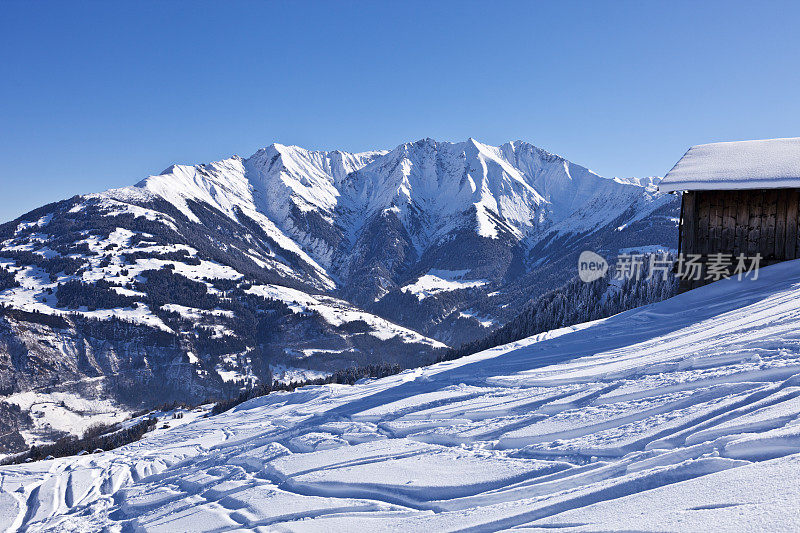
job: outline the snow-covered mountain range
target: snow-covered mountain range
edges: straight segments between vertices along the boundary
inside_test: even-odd
[[[254,225],[276,244],[269,250],[241,250],[247,257],[282,280],[291,280],[317,291],[331,291],[360,307],[375,310],[443,341],[456,344],[484,333],[480,328],[490,321],[498,324],[509,317],[497,310],[510,303],[499,289],[542,264],[576,248],[576,240],[598,237],[592,244],[613,253],[615,246],[673,245],[676,203],[673,196],[656,194],[652,180],[607,180],[580,166],[519,140],[494,148],[471,139],[460,144],[423,139],[391,150],[352,154],[339,151],[323,152],[274,144],[245,159],[236,157],[207,165],[175,166],[132,187],[101,194],[100,199],[137,204],[165,200],[190,221],[201,222],[203,210],[210,209],[241,225]],[[472,322],[471,332],[459,338],[450,327],[436,328],[440,320],[453,320],[455,309],[440,305],[411,321],[391,309],[407,309],[407,305],[397,305],[397,297],[425,287],[426,281],[454,289],[487,288],[472,294],[498,292],[497,299],[478,313],[490,320]],[[628,226],[645,219],[649,230],[646,235]],[[476,300],[465,293],[460,300]]]
[[[676,247],[678,199],[655,191],[654,179],[624,180],[603,178],[583,167],[520,140],[492,147],[471,139],[456,144],[425,139],[384,151],[357,153],[314,151],[274,144],[245,159],[237,157],[195,166],[175,165],[134,185],[48,204],[0,227],[0,303],[5,306],[0,326],[0,390],[7,394],[96,376],[115,376],[114,390],[135,398],[143,386],[162,390],[165,397],[203,398],[264,376],[270,367],[295,376],[381,361],[411,366],[429,362],[435,349],[478,339],[515,316],[525,302],[573,278],[577,253],[588,248],[613,257],[620,249]]]
[[[0,527],[15,531],[228,531],[250,529],[301,532],[353,530],[422,532],[523,530],[530,531],[795,531],[800,520],[798,470],[800,466],[800,289],[799,260],[762,268],[758,280],[724,280],[663,301],[603,319],[548,332],[452,361],[350,386],[337,385],[311,386],[252,399],[223,414],[205,418],[188,411],[185,419],[161,418],[158,429],[137,442],[111,451],[0,468]]]

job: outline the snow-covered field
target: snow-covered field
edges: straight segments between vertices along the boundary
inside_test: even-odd
[[[298,382],[324,378],[331,374],[330,373],[321,371],[290,367],[283,365],[271,365],[270,368],[273,376],[273,380],[284,383]]]
[[[49,444],[65,433],[80,435],[94,424],[111,424],[125,420],[132,412],[109,399],[97,398],[90,399],[72,392],[53,392],[27,391],[4,397],[2,401],[17,405],[24,411],[30,413],[33,423],[32,428],[21,432],[28,445]],[[97,377],[93,381],[99,381]]]
[[[256,398],[226,413],[148,435],[142,441],[105,453],[0,468],[0,527],[33,531],[229,531],[494,531],[499,529],[589,531],[791,531],[800,525],[800,270],[797,260],[763,269],[757,281],[725,281],[603,320],[553,331],[457,360],[354,386],[326,385]]]
[[[419,300],[423,299],[441,292],[480,287],[488,284],[488,280],[476,280],[464,279],[469,271],[465,270],[452,271],[446,270],[436,270],[434,269],[419,278],[412,284],[402,287],[401,290],[416,295]]]
[[[381,340],[396,338],[402,339],[404,342],[426,344],[438,348],[446,347],[443,343],[425,337],[411,330],[395,324],[375,315],[357,309],[343,300],[323,295],[312,295],[298,290],[276,285],[253,285],[247,292],[254,295],[281,301],[290,307],[293,313],[302,313],[317,312],[328,323],[335,326],[341,326],[348,323],[359,321],[365,322],[370,329],[369,334]]]

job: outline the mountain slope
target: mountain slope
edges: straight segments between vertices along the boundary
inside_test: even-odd
[[[556,330],[457,360],[354,386],[320,385],[254,399],[228,412],[146,437],[140,442],[110,452],[0,469],[4,480],[0,496],[9,525],[39,528],[97,529],[123,526],[143,531],[196,527],[202,530],[262,526],[277,530],[306,531],[354,528],[376,531],[495,530],[513,527],[556,528],[572,531],[635,530],[699,531],[712,522],[718,531],[740,531],[744,523],[765,530],[791,529],[798,521],[796,472],[800,458],[800,362],[797,333],[800,310],[800,277],[796,260],[762,269],[758,281],[727,280],[602,320]]]

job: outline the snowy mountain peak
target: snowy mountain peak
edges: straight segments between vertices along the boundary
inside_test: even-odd
[[[596,194],[616,196],[625,188],[647,186],[633,181],[607,180],[585,168],[523,141],[508,142],[498,147],[487,145],[471,137],[460,143],[443,142],[428,138],[399,145],[394,150],[357,153],[309,150],[296,146],[273,143],[245,159],[234,157],[218,162],[197,166],[173,165],[157,176],[151,177],[138,185],[170,201],[191,218],[184,203],[187,198],[206,201],[230,214],[233,206],[242,202],[267,216],[283,231],[294,233],[300,230],[296,220],[290,220],[299,213],[313,213],[351,233],[364,225],[366,218],[396,207],[407,230],[427,241],[464,225],[472,225],[480,236],[495,238],[501,226],[519,239],[542,227],[565,219]],[[465,218],[475,217],[470,224]]]
[[[595,195],[608,196],[627,195],[623,187],[561,157],[521,141],[508,142],[498,147],[488,145],[471,138],[459,143],[442,142],[427,138],[411,143],[404,143],[385,156],[378,158],[348,178],[345,196],[349,196],[359,211],[368,214],[380,212],[390,206],[413,206],[415,221],[422,214],[436,219],[438,228],[429,228],[428,235],[434,238],[462,224],[449,224],[442,220],[451,217],[474,216],[473,226],[480,236],[495,238],[506,229],[518,239],[569,216]],[[636,186],[632,182],[621,185]]]
[[[395,217],[418,254],[455,232],[468,231],[482,238],[507,238],[517,242],[543,233],[560,224],[559,231],[588,231],[619,216],[637,195],[654,193],[650,181],[608,180],[585,168],[519,139],[494,147],[472,138],[455,143],[426,138],[398,145],[391,151],[350,152],[309,150],[297,146],[272,143],[245,159],[234,157],[202,166],[172,165],[161,174],[146,179],[136,186],[169,201],[191,220],[198,221],[186,201],[204,202],[235,220],[239,208],[278,240],[321,269],[336,269],[341,248],[354,244],[375,215]],[[576,224],[565,222],[583,209],[592,213],[581,213]]]

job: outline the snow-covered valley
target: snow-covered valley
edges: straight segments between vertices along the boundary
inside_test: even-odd
[[[602,320],[556,330],[455,360],[352,386],[324,385],[256,398],[220,415],[197,419],[108,452],[0,468],[0,525],[8,530],[125,531],[338,531],[494,531],[499,529],[589,531],[706,531],[712,523],[715,531],[791,531],[800,523],[800,483],[800,262],[793,261],[762,269],[758,280],[726,280]]]

